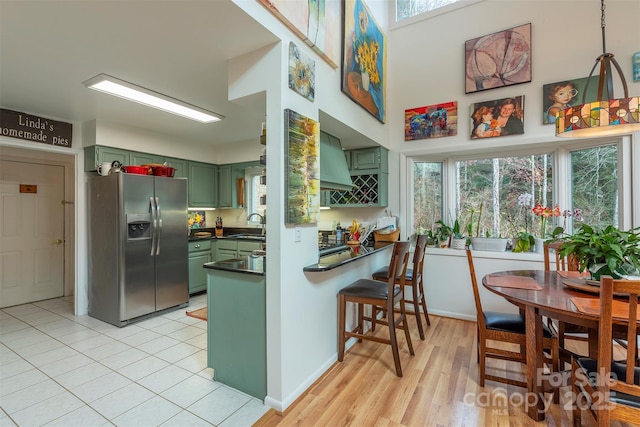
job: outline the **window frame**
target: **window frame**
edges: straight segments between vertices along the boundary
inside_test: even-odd
[[[454,3],[429,11],[420,13],[411,17],[405,18],[401,20],[397,21],[397,8],[396,1],[394,0],[389,2],[389,15],[391,19],[389,19],[390,26],[390,30],[403,27],[409,25],[444,14],[454,11],[458,9],[476,4],[486,0],[459,0]]]
[[[571,170],[571,152],[606,145],[617,145],[618,155],[618,186],[619,190],[618,201],[619,206],[618,221],[620,229],[630,229],[634,226],[640,226],[640,197],[633,198],[633,188],[640,192],[640,174],[632,174],[633,163],[640,164],[640,142],[633,142],[630,135],[625,136],[580,140],[555,141],[524,146],[507,150],[503,147],[481,151],[477,150],[442,154],[405,154],[405,166],[406,176],[404,181],[407,189],[413,188],[413,163],[418,162],[441,162],[443,169],[442,175],[444,180],[442,184],[443,198],[443,219],[447,224],[455,218],[456,201],[455,184],[455,162],[459,161],[489,159],[496,157],[506,157],[536,155],[551,153],[553,157],[553,180],[552,187],[553,199],[550,204],[562,206],[570,206]],[[414,233],[413,202],[413,191],[402,191],[400,204],[406,207],[405,222],[408,236]]]

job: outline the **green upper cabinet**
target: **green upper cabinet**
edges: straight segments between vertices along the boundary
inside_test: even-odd
[[[218,207],[218,166],[204,163],[189,161],[188,166],[189,173],[188,176],[189,181],[188,190],[188,203],[189,207]]]
[[[97,166],[104,162],[110,162],[118,161],[124,165],[128,165],[132,164],[130,161],[130,151],[117,148],[100,146],[95,145],[84,148],[84,161],[85,171],[97,171]]]
[[[372,148],[360,149],[350,151],[350,170],[354,171],[376,169],[380,172],[384,173],[388,173],[388,152],[385,148],[379,147]]]
[[[229,164],[225,165],[220,165],[218,168],[218,207],[232,207],[233,205],[232,195],[233,191],[232,184],[232,165]]]
[[[147,153],[133,152],[130,153],[132,165],[155,164],[166,164],[168,166],[175,168],[174,177],[188,178],[188,174],[187,161],[185,160],[155,155]]]
[[[186,160],[171,158],[167,157],[164,161],[168,166],[176,168],[175,169],[174,177],[183,178],[189,178],[188,163]]]
[[[131,165],[157,164],[161,164],[165,161],[165,157],[155,155],[146,153],[134,152],[130,152],[131,160]]]
[[[321,206],[340,207],[383,207],[388,205],[388,151],[383,147],[349,150],[347,158],[350,162],[350,173],[354,188],[350,191],[327,191],[321,198]]]

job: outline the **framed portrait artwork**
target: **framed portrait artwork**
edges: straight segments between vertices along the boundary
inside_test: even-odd
[[[556,120],[555,115],[557,112],[569,107],[578,105],[583,103],[582,100],[586,103],[597,101],[598,79],[593,77],[587,89],[587,85],[588,77],[583,78],[573,79],[543,85],[543,124],[555,124]],[[608,99],[606,95],[606,86],[605,89],[605,98]]]
[[[472,104],[471,109],[471,139],[475,139],[506,136],[511,135],[524,134],[524,95],[514,97],[499,99]]]
[[[474,92],[528,82],[532,80],[531,65],[531,23],[523,25],[466,41],[465,46],[465,93],[469,94]]]
[[[457,135],[457,101],[453,101],[444,103],[414,108],[405,110],[405,141],[451,136]]]
[[[386,38],[363,0],[344,0],[342,77],[341,81],[342,91],[350,98],[384,124],[386,118],[386,101],[385,97],[386,79]]]
[[[320,209],[319,150],[319,122],[291,110],[285,109],[285,128],[287,139],[287,148],[285,153],[287,168],[285,180],[285,224],[317,223]]]

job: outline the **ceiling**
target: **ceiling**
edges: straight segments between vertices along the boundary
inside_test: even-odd
[[[66,122],[84,122],[97,119],[99,123],[112,123],[164,134],[191,145],[204,146],[254,140],[265,117],[265,96],[252,96],[237,102],[227,101],[227,60],[277,42],[277,38],[245,13],[230,0],[188,0],[176,1],[130,0],[125,1],[109,0],[27,0],[18,1],[0,0],[0,107]],[[89,89],[83,85],[84,80],[104,73],[225,116],[221,122],[204,124]],[[341,138],[345,149],[377,145],[335,119],[321,112],[320,118],[323,129]]]
[[[207,1],[113,1],[91,0],[67,1],[14,1],[0,0],[0,107],[68,122],[82,122],[93,120],[129,126],[169,135],[196,145],[220,144],[255,139],[265,115],[264,97],[259,96],[244,100],[241,105],[227,101],[227,60],[278,41],[275,37],[230,1],[211,0]],[[101,72],[220,114],[226,117],[222,122],[204,124],[88,89],[81,83]]]

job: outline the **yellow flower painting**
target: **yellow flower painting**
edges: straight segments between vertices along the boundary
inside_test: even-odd
[[[342,91],[355,102],[364,108],[380,121],[384,123],[386,118],[385,88],[386,52],[386,38],[367,7],[363,0],[345,0],[344,27],[343,63],[342,72]]]

